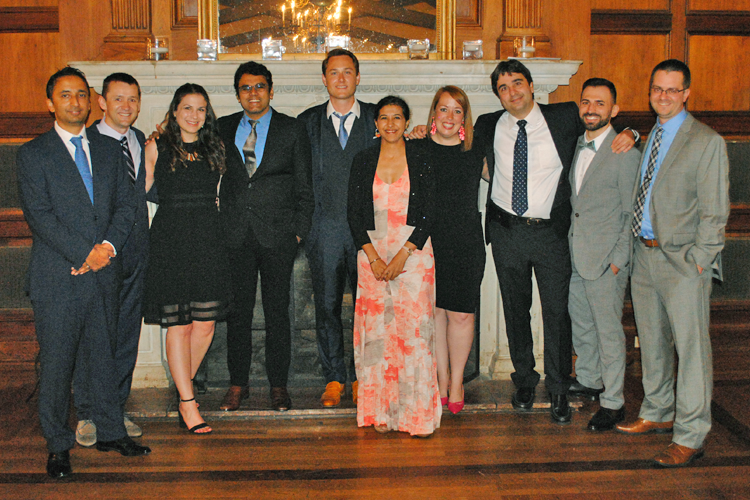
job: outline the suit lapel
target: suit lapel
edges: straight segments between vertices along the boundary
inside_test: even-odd
[[[95,210],[103,206],[107,190],[107,177],[111,174],[106,170],[109,166],[107,157],[105,153],[104,148],[100,147],[100,143],[103,139],[92,134],[89,138],[89,147],[91,155],[90,159],[93,179],[94,199],[94,208]],[[120,166],[120,162],[115,161],[113,165]]]
[[[59,175],[69,178],[71,185],[76,185],[76,192],[70,195],[78,197],[82,207],[89,207],[93,210],[89,195],[75,161],[71,157],[70,153],[60,137],[54,129],[50,131],[48,147],[50,151],[50,158],[58,165],[56,169]]]
[[[279,139],[284,138],[284,134],[279,128],[279,121],[275,110],[271,116],[271,117],[264,147],[263,156],[261,162],[257,165],[257,169],[254,176],[264,173],[264,166],[267,172],[269,168],[268,164],[271,160],[281,153],[278,151],[282,146],[283,141]]]
[[[582,180],[580,189],[582,190],[590,178],[605,162],[608,158],[610,154],[614,154],[611,151],[611,146],[615,133],[612,128],[597,151]],[[572,168],[570,169],[575,169],[577,158],[577,154]],[[574,180],[570,185],[575,186]]]
[[[661,174],[671,167],[677,155],[686,143],[691,129],[694,122],[692,115],[688,114],[685,120],[678,130],[672,143],[660,167],[653,184],[652,191],[656,188],[660,181],[665,176]]]

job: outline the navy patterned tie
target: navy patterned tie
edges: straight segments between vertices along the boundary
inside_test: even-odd
[[[659,153],[663,131],[663,127],[659,127],[655,134],[650,153],[646,171],[642,182],[639,188],[634,209],[634,215],[631,229],[634,237],[640,236],[643,219],[643,213],[647,194],[652,183],[655,168]]]
[[[527,120],[520,120],[517,122],[519,129],[514,149],[513,166],[512,209],[518,216],[522,216],[528,209],[527,181],[528,159],[528,151],[527,136],[525,128],[527,124]]]
[[[337,112],[332,113],[340,119],[340,123],[338,135],[339,139],[342,149],[345,149],[348,138],[348,134],[346,130],[345,125],[346,119],[353,113],[350,112],[343,116]]]
[[[136,180],[136,174],[133,160],[129,146],[127,137],[123,136],[120,140],[120,142],[125,160],[129,177],[133,186]]]
[[[86,154],[82,144],[82,136],[75,136],[69,140],[75,145],[75,162],[83,181],[91,202],[93,205],[94,201],[93,184],[93,179]]]

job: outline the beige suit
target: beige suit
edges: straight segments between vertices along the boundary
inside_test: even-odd
[[[612,153],[611,147],[616,131],[610,129],[585,172],[580,188],[576,193],[579,148],[570,173],[572,215],[569,239],[572,268],[568,307],[571,319],[573,344],[577,357],[575,368],[577,381],[586,387],[605,390],[600,396],[601,407],[616,410],[624,405],[623,389],[625,366],[625,339],[621,318],[632,244],[630,228],[632,217],[632,187],[637,176],[640,154],[636,148],[621,154]],[[621,270],[616,276],[610,268],[610,263]]]
[[[658,247],[649,248],[636,239],[634,252],[631,285],[634,310],[640,342],[643,373],[644,398],[639,416],[647,421],[664,422],[674,420],[674,443],[696,449],[700,448],[711,427],[712,364],[709,331],[710,299],[712,276],[721,279],[720,252],[724,245],[724,231],[729,213],[728,186],[728,162],[725,142],[718,134],[688,114],[666,154],[653,183],[649,213]],[[675,350],[679,360],[675,398],[673,365]],[[633,201],[638,190],[640,175],[633,191]],[[705,271],[699,274],[698,265]]]

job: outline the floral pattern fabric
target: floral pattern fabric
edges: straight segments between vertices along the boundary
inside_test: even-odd
[[[358,279],[354,323],[354,357],[359,384],[357,410],[358,426],[385,425],[390,429],[414,434],[429,434],[439,427],[442,409],[437,382],[436,362],[433,356],[434,336],[434,261],[430,239],[421,250],[415,250],[407,260],[401,277],[389,282],[375,280],[365,252],[360,250],[358,257]],[[389,262],[406,243],[414,228],[406,224],[410,187],[408,169],[390,186],[376,175],[373,186],[375,221],[375,230],[368,232],[373,245],[384,261]]]

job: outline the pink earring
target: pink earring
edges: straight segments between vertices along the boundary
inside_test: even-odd
[[[458,132],[459,138],[462,141],[464,141],[466,136],[465,131],[464,125],[463,122]]]
[[[430,134],[434,136],[437,132],[437,128],[433,118],[430,130]]]

